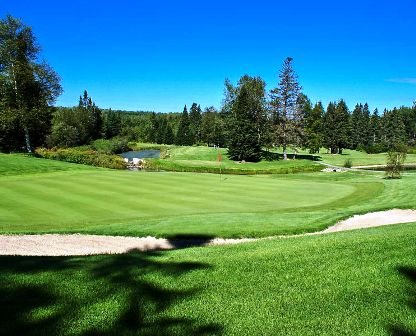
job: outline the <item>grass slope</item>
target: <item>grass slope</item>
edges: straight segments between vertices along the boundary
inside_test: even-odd
[[[63,171],[75,171],[96,170],[96,168],[84,165],[75,164],[59,161],[47,160],[39,158],[35,158],[24,154],[4,154],[0,153],[0,177],[8,175],[21,175],[30,174],[45,173]]]
[[[325,235],[261,241],[234,246],[222,246],[206,248],[195,248],[166,252],[138,253],[116,256],[66,257],[41,258],[35,257],[0,257],[0,335],[278,335],[414,335],[416,331],[415,291],[416,281],[416,223]]]

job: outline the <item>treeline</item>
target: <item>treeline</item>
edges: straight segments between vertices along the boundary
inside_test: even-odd
[[[212,107],[202,109],[198,103],[191,103],[189,110],[186,105],[181,113],[127,112],[100,109],[86,91],[81,95],[77,106],[71,108],[51,106],[62,91],[59,76],[39,56],[40,49],[30,27],[9,16],[0,21],[0,151],[32,151],[32,148],[42,146],[63,148],[86,145],[98,139],[109,139],[120,137],[126,140],[165,144],[188,145],[200,144],[228,147],[228,156],[234,160],[258,161],[263,157],[265,148],[281,147],[285,159],[289,150],[295,151],[299,148],[308,148],[311,153],[318,153],[322,147],[335,154],[340,153],[346,148],[364,150],[370,153],[384,152],[398,147],[416,146],[416,105],[385,110],[380,115],[378,110],[371,112],[368,104],[358,104],[350,112],[344,100],[329,103],[326,108],[319,102],[313,104],[303,92],[292,64],[293,58],[286,58],[279,73],[277,84],[272,90],[266,92],[266,83],[260,77],[242,76],[235,86],[226,79],[224,100],[219,111]]]

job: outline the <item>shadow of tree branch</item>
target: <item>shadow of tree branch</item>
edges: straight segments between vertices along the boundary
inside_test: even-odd
[[[169,258],[163,258],[167,251],[152,251],[147,253],[133,252],[127,254],[87,257],[0,257],[0,335],[50,335],[54,334],[93,335],[221,335],[223,328],[217,324],[203,324],[192,318],[179,316],[171,313],[171,308],[183,300],[187,300],[201,292],[200,288],[190,286],[181,282],[181,277],[189,272],[199,270],[209,270],[212,266],[197,262],[173,261]],[[99,303],[109,306],[108,302],[113,302],[117,298],[111,320],[97,322],[85,315],[97,313],[91,308]],[[75,290],[75,286],[85,288],[85,296],[72,295],[71,291]],[[208,237],[196,239],[192,238],[187,246],[197,246]],[[84,323],[82,319],[88,319],[89,323]],[[72,327],[83,324],[83,328]]]

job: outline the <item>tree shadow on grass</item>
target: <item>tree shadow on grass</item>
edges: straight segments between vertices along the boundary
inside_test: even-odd
[[[409,298],[407,302],[407,305],[414,310],[416,310],[416,267],[410,267],[402,266],[397,268],[400,274],[409,280],[409,292],[408,294]],[[416,329],[407,327],[409,326],[398,324],[396,325],[391,325],[387,327],[389,334],[393,336],[416,336]]]
[[[214,323],[203,323],[179,313],[174,309],[176,305],[201,293],[201,289],[188,284],[183,281],[183,276],[194,271],[208,271],[212,267],[206,263],[178,261],[172,260],[165,251],[151,251],[146,253],[134,251],[128,254],[84,257],[0,257],[0,335],[52,335],[57,334],[90,335],[222,335],[222,327]],[[197,246],[209,237],[192,238],[187,246]],[[173,241],[184,241],[174,236]]]

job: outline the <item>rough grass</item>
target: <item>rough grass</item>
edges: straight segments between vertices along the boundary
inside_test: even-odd
[[[416,223],[316,236],[261,241],[234,246],[222,246],[206,248],[195,248],[166,252],[138,253],[116,256],[67,257],[0,257],[0,335],[262,335],[414,335],[416,331],[416,263],[415,259]]]

